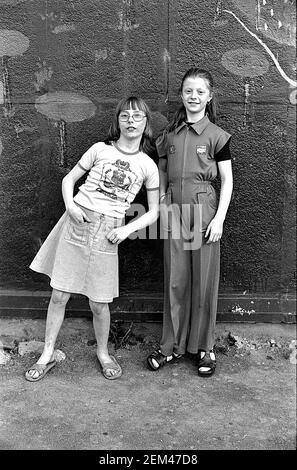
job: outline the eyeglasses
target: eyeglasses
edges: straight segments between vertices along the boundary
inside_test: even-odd
[[[146,116],[144,112],[139,111],[139,112],[130,113],[126,112],[123,112],[119,114],[119,120],[123,122],[127,122],[129,120],[130,116],[132,117],[134,121],[139,122],[143,120]]]

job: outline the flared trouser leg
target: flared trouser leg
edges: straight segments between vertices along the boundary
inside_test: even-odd
[[[199,349],[208,351],[213,348],[215,340],[215,330],[220,270],[220,242],[207,244],[203,241],[201,248],[192,252],[192,288],[191,311],[187,349],[191,353],[196,354]]]
[[[205,240],[198,250],[185,250],[183,239],[170,239],[164,241],[164,281],[165,285],[164,296],[163,330],[160,347],[163,354],[168,355],[174,353],[183,354],[187,351],[194,354],[200,349],[207,350],[212,349],[214,342],[220,267],[220,242],[206,244]]]
[[[173,351],[177,354],[184,354],[186,350],[186,345],[191,308],[191,251],[183,249],[185,243],[181,238],[175,239],[171,238],[164,240],[164,283],[165,287],[164,292],[163,331],[160,347],[163,354],[170,355]]]

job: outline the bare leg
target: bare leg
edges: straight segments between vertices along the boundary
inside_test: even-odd
[[[47,312],[46,326],[45,339],[45,344],[44,349],[40,357],[37,362],[39,364],[46,364],[51,361],[54,352],[55,344],[56,340],[64,319],[65,309],[67,303],[71,294],[60,291],[53,289]],[[28,373],[34,378],[38,377],[38,372],[33,369]]]
[[[97,356],[100,363],[107,362],[112,362],[108,350],[108,342],[110,327],[110,313],[108,304],[104,303],[94,302],[90,300],[89,302],[93,315],[93,323],[97,344]],[[112,369],[107,370],[108,375],[114,375],[115,371]]]

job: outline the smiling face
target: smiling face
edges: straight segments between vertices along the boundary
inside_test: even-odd
[[[201,119],[205,114],[205,110],[207,103],[211,101],[212,95],[209,84],[207,80],[198,76],[191,76],[186,78],[183,84],[181,95],[181,98],[185,108],[187,116],[187,120],[191,122],[196,122]]]

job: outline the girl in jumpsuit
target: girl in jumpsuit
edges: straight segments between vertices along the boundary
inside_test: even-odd
[[[156,370],[168,363],[179,358],[187,352],[197,355],[198,376],[211,376],[216,369],[216,357],[213,351],[219,281],[220,255],[220,241],[223,231],[223,224],[231,198],[233,183],[230,151],[229,147],[231,135],[216,125],[212,74],[205,70],[191,67],[184,75],[180,88],[181,106],[168,126],[156,142],[159,156],[161,225],[164,231],[164,278],[165,284],[162,340],[160,342],[160,348],[152,352],[147,359],[150,370]],[[219,174],[221,181],[221,189],[219,199],[212,183]]]

